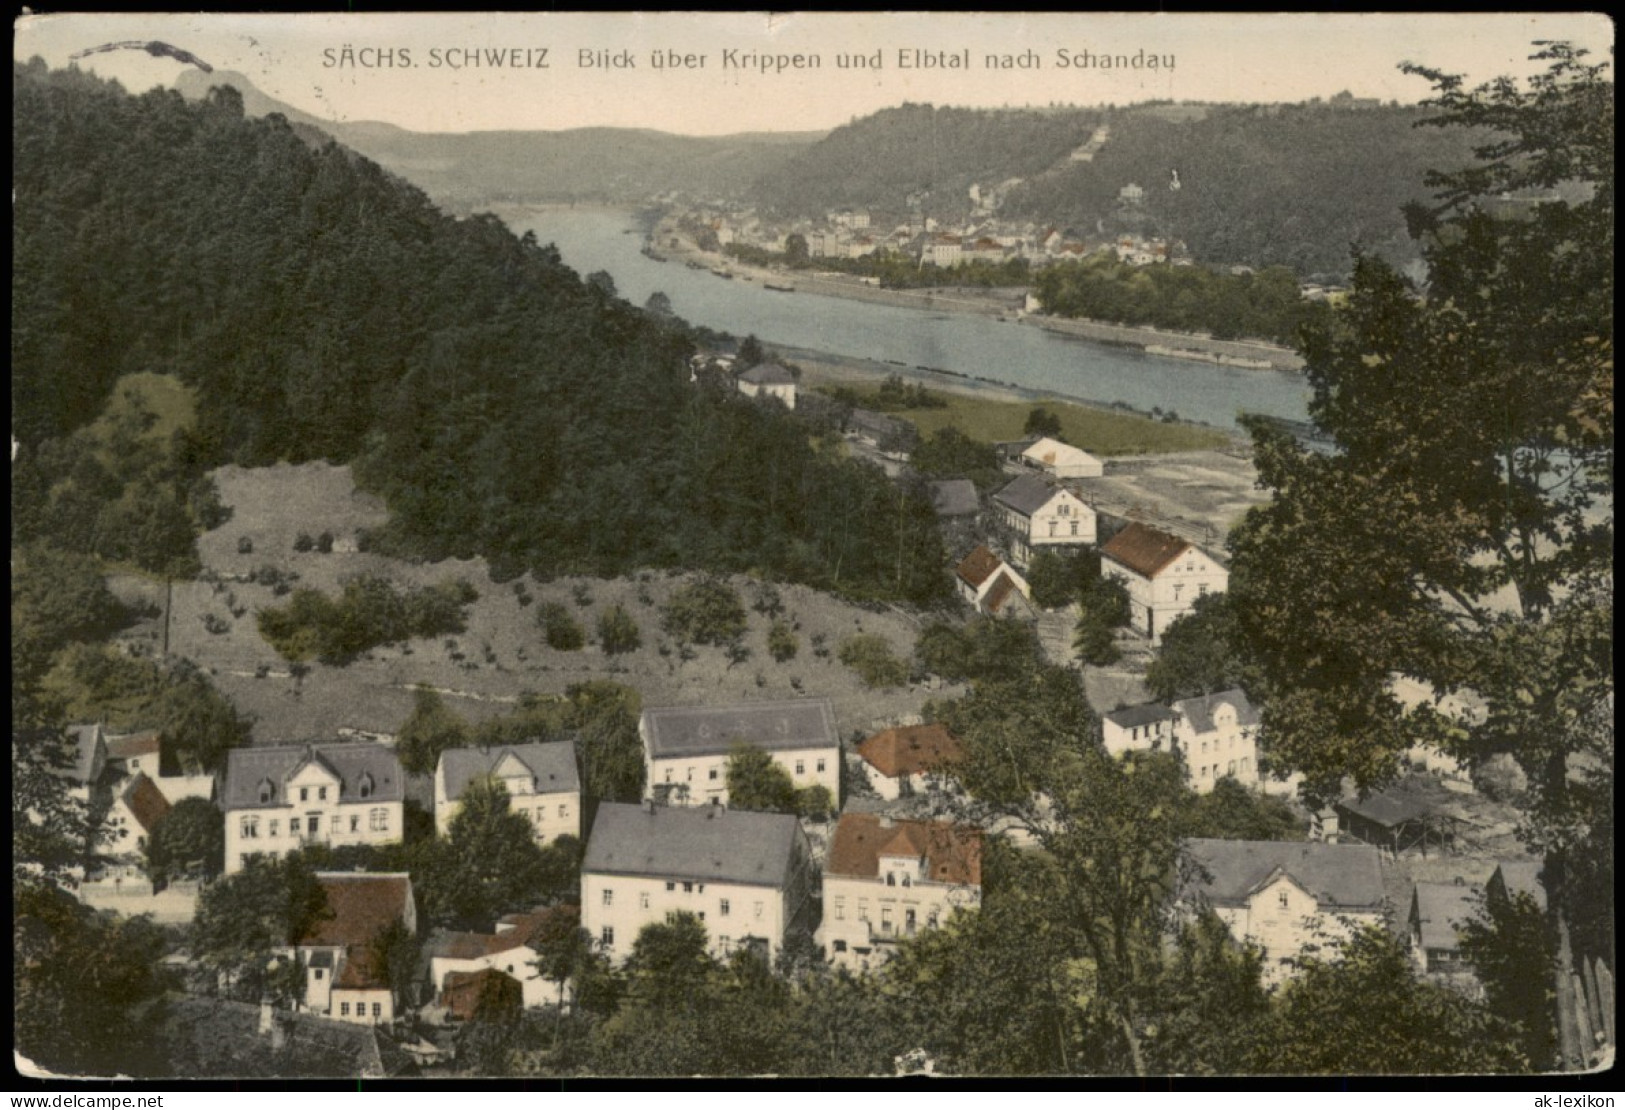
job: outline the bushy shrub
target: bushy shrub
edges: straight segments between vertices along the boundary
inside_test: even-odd
[[[600,645],[606,654],[619,654],[637,650],[641,645],[641,635],[636,623],[622,606],[615,605],[600,615],[597,628]]]
[[[795,657],[799,649],[799,639],[788,621],[775,620],[769,629],[768,638],[768,647],[771,655],[777,662],[784,663]]]
[[[662,628],[681,643],[710,644],[722,645],[738,639],[745,632],[747,616],[736,590],[724,581],[708,578],[681,588],[674,592],[663,609]]]
[[[868,688],[889,688],[903,685],[909,679],[909,668],[907,662],[893,654],[890,644],[884,637],[872,634],[857,634],[843,641],[837,654],[840,661],[855,671]]]
[[[546,602],[538,608],[537,619],[544,633],[544,638],[549,647],[561,651],[576,651],[583,647],[585,638],[583,630],[563,604],[556,602]]]

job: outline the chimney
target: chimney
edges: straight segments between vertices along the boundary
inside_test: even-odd
[[[892,817],[883,813],[879,818],[879,827],[883,829],[890,829],[894,827],[894,822]]]

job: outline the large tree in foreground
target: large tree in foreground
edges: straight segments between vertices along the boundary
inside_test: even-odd
[[[1336,448],[1321,455],[1254,424],[1259,479],[1275,495],[1233,534],[1232,592],[1242,650],[1267,689],[1263,739],[1276,762],[1304,772],[1311,792],[1330,797],[1347,774],[1365,789],[1395,774],[1398,754],[1417,741],[1435,744],[1473,763],[1509,752],[1528,774],[1533,802],[1525,839],[1545,856],[1544,876],[1559,940],[1559,1012],[1571,1012],[1567,921],[1577,894],[1566,877],[1572,860],[1589,854],[1612,830],[1596,828],[1596,807],[1577,804],[1573,778],[1611,739],[1612,514],[1613,87],[1604,70],[1566,45],[1541,44],[1546,71],[1522,86],[1509,77],[1469,91],[1459,78],[1410,67],[1435,85],[1433,125],[1480,128],[1490,137],[1467,170],[1431,175],[1439,205],[1410,213],[1412,231],[1423,240],[1431,281],[1419,292],[1379,260],[1359,259],[1351,296],[1330,321],[1304,336],[1311,419]],[[1392,691],[1397,675],[1462,699],[1407,708]],[[1585,1065],[1572,1020],[1562,1037],[1562,1067]]]

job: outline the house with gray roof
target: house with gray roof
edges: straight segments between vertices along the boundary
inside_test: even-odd
[[[1381,925],[1384,920],[1384,894],[1379,854],[1370,846],[1308,842],[1189,839],[1182,846],[1191,868],[1178,893],[1179,904],[1190,913],[1209,908],[1225,923],[1237,941],[1258,945],[1264,953],[1266,982],[1277,982],[1291,975],[1296,960],[1305,956],[1331,957],[1337,941],[1368,925]]]
[[[582,867],[582,925],[615,961],[626,959],[641,929],[679,911],[693,914],[707,929],[711,954],[723,958],[742,947],[758,947],[771,961],[782,949],[788,930],[810,924],[800,919],[811,895],[810,849],[798,819],[791,815],[732,810],[724,806],[670,807],[647,802],[641,805],[606,803],[600,806],[587,841]]]
[[[656,707],[644,710],[638,726],[645,753],[646,797],[675,805],[728,804],[726,764],[737,744],[764,749],[790,776],[798,789],[825,786],[835,806],[840,804],[840,749],[832,702],[825,697],[739,704],[727,706]]]
[[[1472,978],[1472,972],[1461,951],[1461,928],[1480,914],[1484,893],[1482,888],[1458,880],[1454,883],[1420,882],[1414,885],[1407,923],[1412,956],[1422,974],[1449,978]]]
[[[67,738],[67,754],[72,763],[58,772],[68,781],[68,793],[81,803],[88,803],[93,789],[99,785],[109,757],[106,733],[99,723],[69,725],[66,730]]]
[[[253,854],[278,858],[311,842],[333,845],[398,843],[404,831],[405,774],[393,750],[376,743],[360,742],[232,749],[228,754],[222,799],[226,839],[225,870],[228,875],[241,870]]]
[[[1022,474],[993,495],[993,504],[1003,523],[1012,530],[1011,556],[1019,567],[1027,568],[1038,550],[1064,551],[1094,544],[1097,538],[1097,518],[1095,510],[1068,489],[1054,484],[1038,474]]]
[[[479,748],[457,748],[442,752],[434,777],[434,808],[437,831],[444,836],[461,804],[463,794],[473,782],[486,779],[500,783],[508,794],[510,810],[529,819],[538,841],[544,844],[565,835],[579,838],[581,834],[581,788],[574,741],[558,741]]]
[[[1173,729],[1178,714],[1157,702],[1116,709],[1102,715],[1102,739],[1107,752],[1115,756],[1121,756],[1131,751],[1158,751],[1173,752],[1175,748]]]
[[[1172,702],[1174,742],[1185,763],[1188,781],[1198,793],[1209,793],[1221,778],[1230,777],[1251,788],[1261,787],[1257,735],[1261,717],[1242,690],[1233,690]]]
[[[785,367],[776,363],[762,363],[751,367],[742,372],[736,380],[738,391],[746,396],[774,398],[780,401],[789,409],[795,409],[797,384],[795,376]]]

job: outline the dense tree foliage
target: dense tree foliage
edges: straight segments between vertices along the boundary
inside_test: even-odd
[[[1033,556],[1027,577],[1033,593],[1033,601],[1044,609],[1060,608],[1094,589],[1100,575],[1100,556],[1092,547],[1072,550],[1041,549]]]
[[[117,629],[127,616],[123,606],[113,597],[95,560],[83,554],[35,546],[14,549],[11,571],[11,616],[13,636],[25,638],[44,654],[51,654],[70,643],[101,640]]]
[[[599,617],[597,624],[597,634],[600,647],[608,655],[622,654],[637,650],[642,644],[641,634],[636,622],[623,606],[615,605],[604,611]]]
[[[1096,254],[1083,262],[1051,265],[1037,273],[1033,287],[1045,310],[1052,315],[1087,318],[1131,325],[1148,325],[1170,330],[1202,332],[1224,339],[1246,337],[1293,343],[1301,326],[1327,312],[1325,304],[1301,299],[1296,275],[1286,267],[1272,267],[1254,274],[1226,275],[1196,266],[1133,266],[1107,254]]]
[[[916,445],[910,456],[910,465],[922,476],[933,479],[968,478],[983,492],[1005,480],[994,447],[990,444],[973,439],[955,426],[949,425],[936,431]]]
[[[1476,166],[1431,177],[1439,207],[1410,213],[1431,268],[1423,297],[1380,261],[1359,259],[1352,297],[1331,322],[1305,336],[1311,418],[1338,447],[1332,454],[1309,454],[1265,427],[1253,427],[1260,478],[1275,496],[1232,533],[1232,592],[1243,651],[1268,686],[1263,739],[1282,766],[1304,770],[1312,790],[1329,797],[1344,774],[1367,786],[1394,774],[1399,753],[1416,742],[1434,743],[1476,765],[1495,753],[1511,753],[1529,778],[1533,805],[1526,833],[1545,858],[1544,880],[1559,930],[1559,999],[1570,991],[1568,921],[1576,906],[1566,867],[1612,833],[1576,790],[1576,757],[1611,771],[1612,644],[1613,86],[1604,72],[1561,43],[1541,50],[1549,68],[1525,87],[1510,78],[1468,90],[1459,78],[1429,72],[1439,125],[1490,129]],[[1390,691],[1393,675],[1406,675],[1484,709],[1460,714],[1430,704],[1410,711]],[[1573,1021],[1564,1028],[1563,1067],[1583,1067],[1585,1050]],[[1498,198],[1533,193],[1547,198],[1508,216]]]
[[[1126,589],[1117,579],[1097,577],[1087,583],[1077,594],[1080,614],[1075,624],[1073,646],[1082,662],[1096,666],[1106,666],[1117,661],[1121,654],[1115,644],[1115,630],[1127,626],[1131,618],[1130,602]]]
[[[726,767],[726,782],[730,806],[740,809],[782,813],[796,813],[796,789],[788,772],[764,749],[748,743],[738,743],[731,751]]]
[[[908,661],[897,656],[886,638],[876,634],[860,633],[844,639],[837,650],[837,658],[857,674],[867,688],[892,688],[905,684],[909,677]]]
[[[911,193],[929,194],[933,212],[969,208],[965,193],[971,183],[1037,175],[1088,139],[1096,115],[1081,110],[1046,112],[1023,110],[994,111],[906,104],[879,112],[839,128],[808,149],[758,178],[752,192],[763,204],[790,214],[812,216],[845,206],[877,206],[896,212]]]
[[[475,779],[466,786],[446,836],[423,845],[420,868],[414,871],[416,891],[428,922],[462,929],[487,928],[502,914],[537,904],[551,894],[549,870],[529,819],[509,809],[509,795],[500,782],[492,779]]]
[[[224,90],[191,105],[169,91],[129,98],[111,84],[31,63],[15,69],[17,111],[13,360],[16,433],[30,451],[91,421],[124,375],[151,370],[179,377],[196,395],[196,423],[186,450],[203,463],[320,459],[356,462],[359,478],[388,501],[392,519],[375,539],[384,551],[435,558],[486,554],[499,568],[616,573],[641,565],[769,570],[782,577],[857,594],[928,600],[944,592],[940,543],[929,507],[900,517],[886,476],[864,463],[818,451],[794,415],[688,386],[689,333],[580,280],[550,247],[510,234],[495,217],[447,218],[421,194],[334,143],[313,147],[282,119],[244,120],[240,96]]]
[[[1165,630],[1156,655],[1148,667],[1145,678],[1147,690],[1158,700],[1166,702],[1209,694],[1249,685],[1236,644],[1234,604],[1227,592],[1198,597],[1191,610],[1177,619]]]
[[[1347,97],[1326,102],[1292,105],[1199,107],[1141,105],[1106,112],[1111,136],[1091,161],[1067,164],[1012,191],[1005,213],[1065,227],[1094,228],[1097,221],[1161,233],[1184,241],[1196,258],[1220,263],[1288,267],[1302,275],[1347,273],[1349,244],[1391,253],[1397,262],[1415,259],[1415,249],[1405,242],[1400,206],[1427,195],[1423,177],[1427,168],[1460,164],[1468,158],[1469,136],[1418,132],[1413,125],[1427,113],[1413,106],[1354,107]],[[1119,205],[1118,190],[1132,182],[1145,188],[1143,206],[1125,212]],[[1170,170],[1177,170],[1181,188],[1169,189]]]
[[[673,593],[662,610],[662,628],[681,643],[722,645],[738,640],[746,629],[746,613],[736,590],[726,582],[715,579],[704,579],[681,587]]]
[[[161,931],[146,917],[129,918],[93,911],[59,889],[44,883],[26,882],[14,886],[14,1049],[37,1066],[65,1076],[152,1076],[164,1074],[165,1052],[155,1035],[160,1025],[162,996],[169,984],[160,960],[166,949]]]
[[[311,866],[297,854],[283,859],[250,856],[243,870],[205,886],[200,895],[192,929],[192,955],[203,967],[219,976],[231,996],[256,1003],[265,994],[293,996],[303,990],[303,976],[289,973],[287,960],[275,961],[274,952],[294,942],[332,912]]]
[[[438,691],[420,684],[414,690],[414,703],[412,711],[397,733],[396,751],[404,769],[411,774],[425,775],[434,773],[442,753],[450,749],[468,746],[472,733],[467,723],[447,706]]]
[[[284,658],[297,662],[317,659],[326,664],[344,665],[372,647],[418,637],[431,637],[464,630],[464,608],[478,598],[475,589],[464,580],[447,581],[433,586],[400,590],[388,578],[363,574],[347,582],[336,599],[308,587],[295,590],[286,606],[261,608],[258,617],[259,631]]]
[[[221,811],[208,798],[183,798],[161,818],[146,844],[147,871],[156,888],[176,879],[210,880],[221,874],[224,866],[224,820]]]

